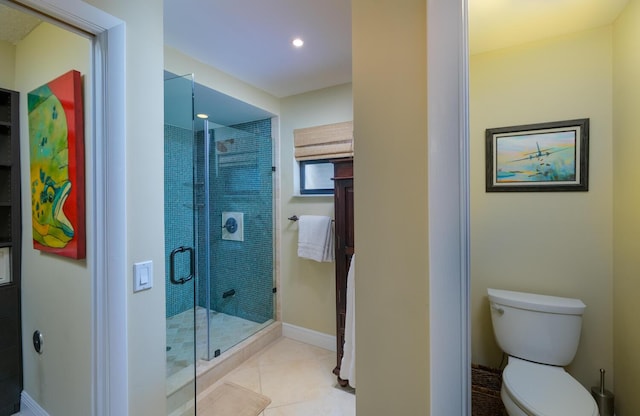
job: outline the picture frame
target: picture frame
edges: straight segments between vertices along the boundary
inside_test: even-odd
[[[486,192],[531,192],[588,191],[589,118],[579,119],[486,129],[485,133],[486,165]]]
[[[28,111],[31,187],[33,245],[36,250],[74,259],[84,259],[86,255],[84,121],[83,117],[82,76],[77,70],[71,70],[28,93]]]

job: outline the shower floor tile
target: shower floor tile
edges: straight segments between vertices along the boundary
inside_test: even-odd
[[[195,324],[196,328],[194,332],[194,310],[191,309],[166,319],[167,350],[166,354],[167,366],[167,378],[188,367],[194,363],[194,343],[196,347],[197,359],[207,359],[207,327],[206,323],[207,309],[197,306],[195,313]],[[258,323],[222,313],[208,310],[211,324],[210,333],[212,341],[210,348],[210,357],[214,358],[214,352],[218,349],[223,352],[267,326],[274,321],[270,320],[263,323]]]

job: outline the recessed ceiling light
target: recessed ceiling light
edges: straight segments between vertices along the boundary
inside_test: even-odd
[[[295,38],[292,42],[293,46],[297,48],[299,48],[303,46],[304,45],[304,41],[300,38]]]
[[[203,113],[198,113],[196,116],[201,119],[208,119],[208,115]]]

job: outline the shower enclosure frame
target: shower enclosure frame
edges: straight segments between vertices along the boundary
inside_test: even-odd
[[[210,204],[210,179],[209,175],[210,169],[210,145],[211,136],[209,128],[209,120],[204,118],[203,133],[204,169],[203,181],[204,195],[204,205],[203,209],[205,213],[204,218],[204,229],[211,233]],[[206,254],[204,267],[205,271],[205,278],[207,290],[205,292],[205,302],[209,310],[211,303],[211,292],[210,288],[211,280],[211,238],[204,238],[204,249]],[[207,337],[206,359],[209,361],[213,359],[210,346],[211,340],[211,331],[210,314],[207,313],[206,337]],[[196,241],[199,241],[198,234],[196,234]],[[198,227],[195,228],[197,233]]]

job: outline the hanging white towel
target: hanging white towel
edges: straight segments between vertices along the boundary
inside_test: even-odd
[[[345,339],[343,349],[343,355],[340,368],[340,378],[344,380],[348,380],[350,386],[356,389],[355,354],[355,269],[355,254],[351,257],[351,261],[347,277],[346,309],[345,326]]]
[[[304,215],[299,217],[298,226],[298,257],[310,259],[320,262],[332,262],[334,259],[334,242],[333,229],[330,218],[326,216],[316,216]]]

